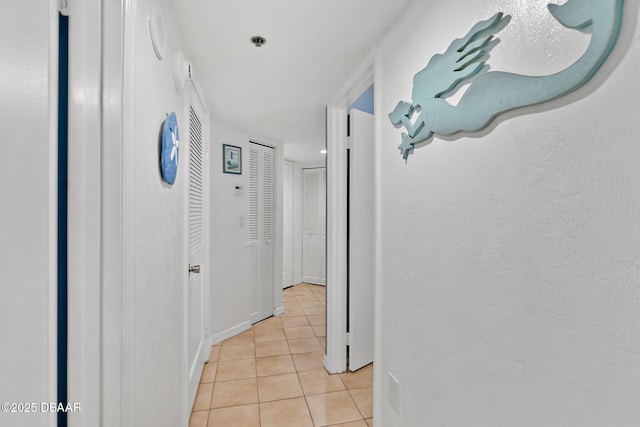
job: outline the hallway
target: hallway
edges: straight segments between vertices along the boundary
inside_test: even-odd
[[[203,372],[190,421],[190,427],[320,427],[324,426],[373,427],[372,386],[372,364],[354,373],[328,375],[323,366],[325,334],[325,286],[302,284],[284,290],[283,299],[285,314],[254,324],[250,330],[212,347],[210,358]]]

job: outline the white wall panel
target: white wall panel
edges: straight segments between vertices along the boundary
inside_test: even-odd
[[[491,53],[491,68],[542,75],[559,71],[582,54],[590,35],[564,28],[549,15],[544,0],[528,2],[455,0],[444,2],[413,2],[380,44],[376,74],[377,150],[379,158],[378,219],[381,229],[378,258],[381,274],[378,279],[380,312],[375,380],[378,385],[375,420],[385,426],[447,425],[452,426],[631,426],[640,423],[640,306],[639,302],[640,178],[637,116],[640,82],[636,76],[640,61],[638,2],[626,2],[621,37],[613,53],[592,81],[568,97],[501,117],[490,128],[471,137],[435,138],[432,143],[415,151],[405,164],[396,148],[402,136],[386,117],[399,101],[411,99],[412,79],[435,53],[443,52],[451,41],[464,35],[473,24],[501,10],[512,15],[511,25],[499,34],[502,43]],[[400,381],[400,414],[389,405],[388,372]]]
[[[132,309],[135,314],[133,321],[133,374],[134,401],[124,403],[133,414],[134,425],[184,425],[193,403],[187,401],[186,385],[187,381],[185,306],[188,272],[188,222],[186,205],[189,167],[186,149],[180,152],[177,175],[175,185],[169,185],[161,179],[158,144],[162,124],[171,111],[177,114],[181,143],[188,144],[189,113],[187,90],[177,91],[174,84],[170,58],[158,60],[151,43],[149,29],[149,17],[152,0],[139,0],[132,11],[135,15],[134,63],[128,65],[133,73],[132,93],[133,113],[133,139],[124,142],[132,147],[131,181],[124,184],[132,187],[132,208],[133,258],[132,271],[135,287],[134,299]],[[179,33],[171,16],[168,2],[162,1],[167,42],[174,49],[184,48]]]
[[[3,333],[0,357],[0,402],[47,402],[55,397],[56,271],[56,232],[57,110],[57,61],[57,11],[47,3],[12,2],[4,5],[0,28],[0,100],[0,110],[4,140],[2,144],[3,166],[0,170],[0,193],[3,197],[0,212],[0,283],[2,290],[0,301],[0,321]],[[0,412],[0,424],[13,426],[54,425],[49,414],[40,412],[33,414],[10,413]],[[50,56],[50,39],[53,49]],[[18,19],[26,15],[30,19]]]

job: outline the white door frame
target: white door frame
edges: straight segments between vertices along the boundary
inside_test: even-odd
[[[295,230],[295,189],[295,163],[288,160],[283,160],[283,275],[282,285],[283,289],[294,285],[294,255]],[[284,242],[287,237],[289,238],[289,243],[291,251],[291,271],[286,275],[290,276],[291,282],[290,286],[287,282],[288,277],[284,277],[286,261],[285,254],[286,246]],[[284,217],[288,207],[290,210],[290,222],[291,232],[289,237],[285,231],[286,223]],[[286,188],[286,183],[284,183],[284,178],[287,173],[286,170],[290,166],[292,175],[290,188]],[[285,206],[285,198],[290,198],[290,207]]]
[[[131,261],[135,248],[134,235],[133,186],[128,185],[134,172],[133,147],[135,142],[133,113],[135,109],[133,90],[135,67],[136,2],[124,0],[109,2],[69,2],[69,89],[73,95],[69,98],[69,222],[75,224],[69,230],[69,327],[68,331],[69,359],[68,401],[82,403],[82,411],[68,418],[69,426],[104,425],[134,426],[135,409],[131,403],[135,394],[133,370],[135,365],[135,288],[134,284],[135,266]]]
[[[368,88],[374,83],[374,69],[376,48],[375,47],[347,81],[327,107],[327,312],[326,351],[324,365],[328,372],[333,373],[345,372],[347,365],[347,340],[346,336],[347,322],[347,211],[346,203],[347,197],[347,108]]]
[[[69,227],[68,334],[69,375],[68,380],[68,401],[82,403],[82,411],[67,418],[70,426],[132,424],[126,414],[126,403],[131,401],[127,386],[128,361],[123,359],[123,347],[127,347],[126,291],[133,288],[127,278],[127,246],[126,242],[127,202],[123,197],[129,187],[123,184],[128,170],[124,128],[126,101],[121,103],[123,91],[123,21],[133,8],[132,3],[123,0],[114,2],[69,2],[69,92],[74,95],[69,97],[69,222],[74,225]]]

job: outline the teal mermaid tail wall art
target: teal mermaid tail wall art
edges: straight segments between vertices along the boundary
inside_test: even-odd
[[[545,76],[528,76],[499,71],[488,71],[487,61],[491,50],[500,40],[493,37],[510,23],[510,16],[498,13],[489,19],[478,23],[463,38],[454,40],[445,52],[432,57],[425,68],[418,72],[413,78],[412,103],[401,101],[388,116],[394,126],[405,128],[399,148],[405,162],[417,144],[429,140],[434,134],[449,135],[462,131],[474,132],[483,129],[497,116],[512,109],[537,104],[563,96],[581,87],[593,77],[611,52],[618,38],[622,20],[623,0],[569,0],[563,5],[548,4],[548,11],[566,27],[581,30],[590,27],[591,39],[587,50],[574,64],[556,74]],[[469,87],[455,107],[444,99],[469,82]]]

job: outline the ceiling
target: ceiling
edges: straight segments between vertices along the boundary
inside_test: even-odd
[[[315,162],[324,160],[319,152],[325,145],[325,106],[411,0],[170,0],[182,36],[186,55],[191,61],[205,94],[213,120],[247,132],[256,140],[285,143],[285,157],[298,162]],[[250,38],[256,35],[264,36],[268,42],[259,48],[250,43]]]

